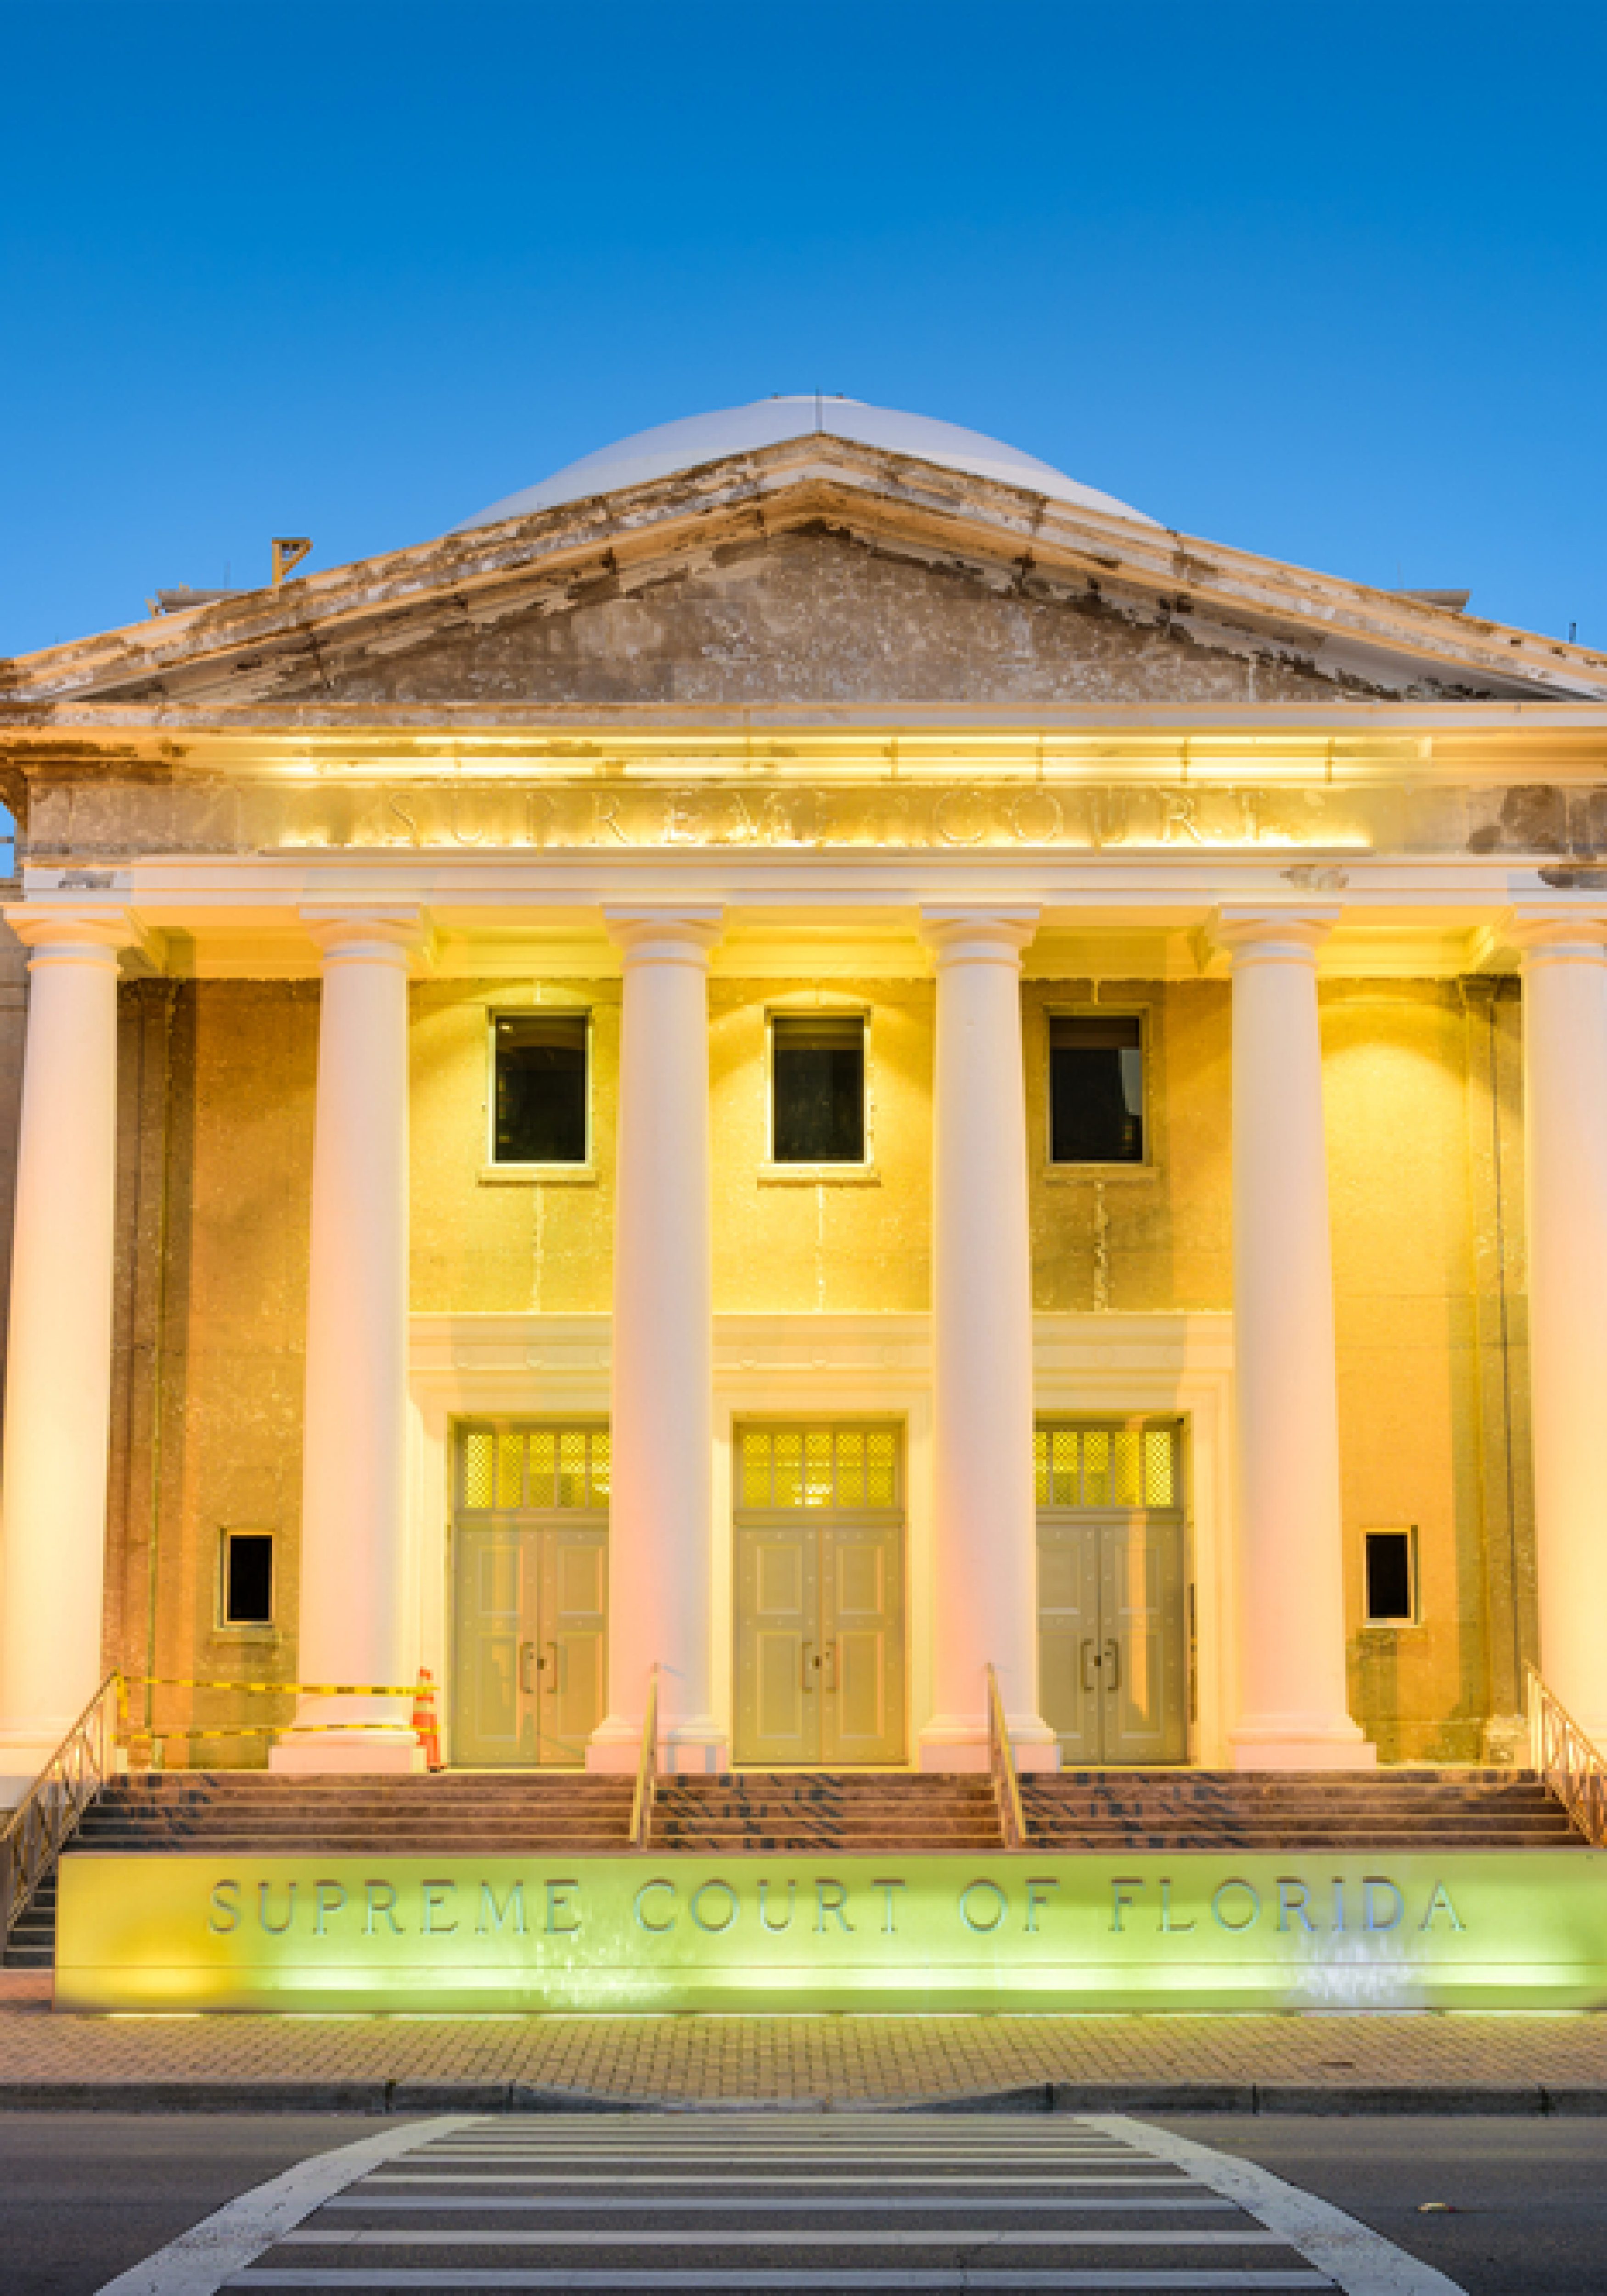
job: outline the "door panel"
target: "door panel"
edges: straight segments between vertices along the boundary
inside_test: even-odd
[[[1095,1661],[1101,1656],[1100,1587],[1100,1530],[1096,1522],[1040,1522],[1038,1538],[1039,1682],[1043,1717],[1059,1737],[1062,1765],[1076,1767],[1097,1763],[1103,1759],[1101,1669]]]
[[[537,1697],[533,1664],[538,1626],[535,1573],[525,1569],[525,1538],[517,1529],[486,1527],[463,1531],[459,1537],[454,1665],[454,1759],[470,1764],[512,1764],[537,1759]]]
[[[1179,1431],[1175,1423],[1106,1423],[1042,1424],[1035,1431],[1035,1474],[1037,1502],[1039,1679],[1043,1714],[1056,1734],[1065,1766],[1185,1762],[1188,1754],[1185,1554]]]
[[[473,1767],[579,1766],[605,1706],[609,1439],[607,1428],[589,1423],[564,1427],[509,1419],[460,1424],[455,1439],[451,1702],[453,1761]]]
[[[820,1529],[824,1552],[822,1639],[826,1659],[822,1719],[822,1759],[827,1765],[904,1761],[906,1750],[904,1667],[903,1527],[832,1524]]]
[[[1119,1763],[1181,1762],[1186,1755],[1182,1525],[1136,1520],[1126,1524],[1108,1524],[1103,1529],[1101,1578],[1105,1760]]]
[[[540,1759],[545,1764],[583,1766],[586,1742],[603,1718],[605,1697],[606,1535],[600,1528],[571,1529],[567,1526],[545,1529],[537,1534],[542,1549],[541,1647],[539,1669]]]
[[[754,1764],[813,1764],[820,1759],[821,1666],[816,1525],[806,1523],[781,1528],[741,1528],[737,1534],[737,1683],[735,1759]]]

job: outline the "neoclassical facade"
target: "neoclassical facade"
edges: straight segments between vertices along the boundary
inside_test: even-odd
[[[5,914],[27,980],[20,1066],[0,1519],[0,1749],[13,1799],[111,1668],[130,1682],[130,1759],[316,1771],[417,1767],[410,1685],[430,1670],[449,1766],[634,1768],[656,1669],[662,1759],[676,1768],[981,1765],[991,1665],[1021,1764],[1308,1767],[1509,1758],[1529,1663],[1607,1741],[1607,1560],[1597,1422],[1607,1364],[1607,659],[1419,596],[1379,592],[1184,537],[997,444],[942,424],[815,399],[772,401],[644,434],[417,548],[183,610],[4,666],[0,739],[21,872]]]

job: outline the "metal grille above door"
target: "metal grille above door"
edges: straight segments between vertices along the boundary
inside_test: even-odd
[[[606,1680],[606,1592],[610,1445],[607,1427],[497,1421],[459,1425],[454,1459],[454,1609],[451,1752],[455,1763],[477,1767],[581,1767],[587,1741],[603,1716]]]
[[[903,1761],[906,1747],[902,1464],[898,1432],[886,1426],[803,1426],[741,1427],[736,1438],[736,1758],[739,1763],[834,1767]]]
[[[1185,1628],[1185,1545],[1180,1431],[1176,1423],[1106,1422],[1040,1424],[1034,1436],[1037,1516],[1039,1661],[1041,1710],[1059,1738],[1063,1766],[1177,1763],[1187,1759],[1188,1691]]]

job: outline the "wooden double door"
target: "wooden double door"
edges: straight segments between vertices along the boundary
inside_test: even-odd
[[[455,1766],[583,1767],[587,1742],[603,1716],[606,1693],[607,1537],[607,1431],[503,1423],[460,1432],[455,1542],[451,1753]]]
[[[739,1508],[735,1530],[735,1759],[742,1765],[840,1767],[903,1763],[907,1751],[904,1524],[892,1431],[852,1429],[742,1431],[738,1494],[760,1504]]]
[[[1188,1759],[1189,1669],[1185,1529],[1175,1430],[1054,1430],[1072,1439],[1053,1448],[1046,1487],[1042,1430],[1039,1436],[1038,1617],[1040,1695],[1044,1718],[1058,1735],[1062,1767],[1181,1764]],[[1119,1436],[1135,1446],[1131,1458],[1116,1446]],[[1060,1463],[1069,1452],[1073,1464],[1062,1474]]]

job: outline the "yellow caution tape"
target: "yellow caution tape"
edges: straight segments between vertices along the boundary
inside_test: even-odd
[[[395,1685],[348,1684],[312,1684],[160,1677],[123,1677],[124,1688],[173,1687],[202,1690],[227,1690],[299,1695],[340,1695],[414,1696],[422,1693],[432,1696],[437,1686],[434,1683]]]
[[[242,1737],[279,1737],[350,1732],[393,1731],[398,1726],[380,1723],[357,1723],[339,1722],[323,1725],[297,1725],[292,1732],[286,1725],[242,1725],[230,1727],[193,1728],[184,1725],[164,1725],[156,1729],[135,1728],[120,1734],[120,1742],[127,1744],[169,1738],[217,1739]]]

